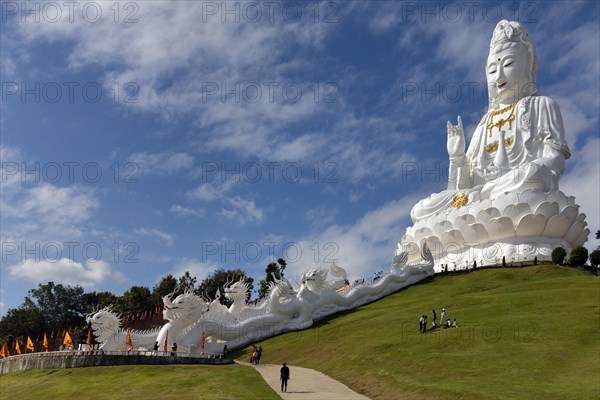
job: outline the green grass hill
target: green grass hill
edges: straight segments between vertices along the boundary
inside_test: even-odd
[[[600,278],[578,270],[553,266],[537,266],[524,268],[484,269],[465,274],[436,277],[428,282],[414,286],[374,303],[320,322],[308,330],[284,334],[259,343],[265,349],[261,363],[286,363],[320,370],[372,399],[600,399]],[[99,399],[270,399],[278,397],[251,367],[232,366],[134,366],[22,372],[0,376],[0,397],[14,399],[60,399],[84,396]],[[448,317],[457,319],[460,327],[455,329],[439,329],[422,334],[418,332],[418,319],[435,308],[439,317],[442,306],[446,308]],[[233,353],[238,358],[248,361],[249,347]]]
[[[287,363],[319,370],[344,383],[355,391],[375,399],[600,399],[600,278],[581,271],[557,266],[535,266],[537,267],[485,269],[455,276],[436,276],[432,281],[414,286],[376,302],[319,323],[309,330],[284,334],[260,343],[264,350],[262,363]],[[457,319],[460,328],[429,331],[424,334],[419,333],[418,321],[421,314],[428,314],[430,322],[434,307],[439,318],[442,306],[446,308],[448,318]],[[237,355],[247,361],[250,348],[246,348]]]

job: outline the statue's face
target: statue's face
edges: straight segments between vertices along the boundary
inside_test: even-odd
[[[528,94],[531,89],[532,84],[531,79],[531,58],[525,46],[519,44],[489,55],[486,72],[489,92],[491,102],[496,103],[511,103],[519,100]]]

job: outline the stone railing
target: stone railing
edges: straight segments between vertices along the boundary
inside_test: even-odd
[[[80,351],[57,351],[55,352],[35,353],[12,356],[0,360],[0,375],[8,373],[36,369],[56,369],[101,366],[128,365],[141,364],[154,365],[177,364],[207,364],[216,365],[233,364],[232,360],[214,355],[206,355],[202,357],[196,354],[179,353],[175,356],[171,356],[171,352],[158,352],[154,355],[152,351],[144,352],[118,352],[114,351],[108,352],[97,352],[91,353]]]

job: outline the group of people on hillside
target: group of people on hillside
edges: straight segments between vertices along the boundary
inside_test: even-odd
[[[258,346],[254,345],[253,348],[250,359],[250,363],[256,365],[258,365],[263,351],[262,346],[256,347]]]
[[[444,327],[444,329],[449,328],[458,328],[457,320],[455,318],[452,322],[451,319],[447,317],[445,308],[442,308],[440,323],[440,325]],[[424,313],[419,320],[419,332],[424,333],[428,330],[427,326],[428,316]],[[429,330],[433,330],[437,328],[437,314],[434,308],[432,311],[432,322]]]

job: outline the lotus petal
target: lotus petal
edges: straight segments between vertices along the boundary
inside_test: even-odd
[[[433,231],[435,235],[441,237],[443,233],[449,230],[453,227],[451,223],[449,221],[445,220],[443,221],[437,222],[434,226]]]
[[[567,233],[564,238],[565,241],[570,244],[574,243],[579,236],[583,231],[586,226],[586,223],[584,222],[579,221],[579,222],[574,223],[569,229]]]
[[[546,219],[544,215],[538,214],[527,214],[521,218],[516,229],[516,236],[520,237],[525,236],[540,236],[544,230],[546,223]]]
[[[524,203],[519,203],[517,204],[512,204],[503,209],[502,215],[510,218],[516,224],[523,216],[532,212],[531,208],[528,204]]]
[[[433,235],[425,238],[424,240],[427,246],[433,255],[438,255],[442,254],[443,248],[442,242],[441,242],[439,237]]]
[[[415,240],[420,242],[424,238],[433,234],[433,232],[430,228],[426,227],[422,227],[422,228],[417,229],[414,234],[414,236]]]
[[[569,217],[562,215],[557,215],[550,218],[550,219],[546,224],[546,226],[543,232],[542,236],[546,237],[555,238],[561,238],[565,236],[569,228],[571,223]]]
[[[546,193],[537,190],[529,189],[522,192],[519,196],[519,203],[525,203],[530,206],[532,210],[537,208],[542,203],[546,201]]]
[[[454,222],[454,227],[457,229],[461,230],[465,226],[467,225],[475,222],[475,219],[473,215],[469,214],[465,214],[456,218]]]
[[[491,207],[480,211],[479,212],[476,217],[476,222],[486,224],[493,218],[499,217],[501,215],[498,209],[494,208],[495,207]]]
[[[569,217],[570,223],[572,224],[576,219],[579,213],[577,207],[572,205],[568,205],[561,210],[560,215],[564,215],[568,217]]]
[[[534,213],[544,215],[547,221],[552,217],[559,214],[559,208],[558,203],[554,202],[550,202],[544,201],[536,208]]]
[[[546,196],[546,201],[551,202],[555,202],[558,204],[563,206],[567,204],[567,198],[562,192],[558,191],[553,191],[555,192],[548,193]]]
[[[492,205],[499,210],[504,210],[507,206],[512,205],[519,203],[518,196],[516,193],[506,193],[502,195],[500,195],[496,198],[492,199]]]
[[[489,240],[497,240],[515,236],[515,230],[514,225],[511,218],[503,216],[503,217],[494,218],[489,221],[487,229],[489,236]]]
[[[581,246],[587,241],[590,230],[586,228],[586,229],[583,230],[577,239],[573,242],[573,246]]]
[[[474,223],[468,225],[463,228],[463,235],[466,241],[470,243],[476,243],[483,244],[489,242],[489,237],[488,232],[484,224],[478,223]]]
[[[577,217],[575,221],[576,222],[580,222],[581,220],[581,222],[585,221],[585,219],[587,215],[584,213],[580,213]]]
[[[441,237],[442,241],[443,242],[445,247],[450,244],[455,244],[461,247],[464,246],[465,239],[464,239],[463,235],[460,231],[456,229],[452,229],[443,233]]]

